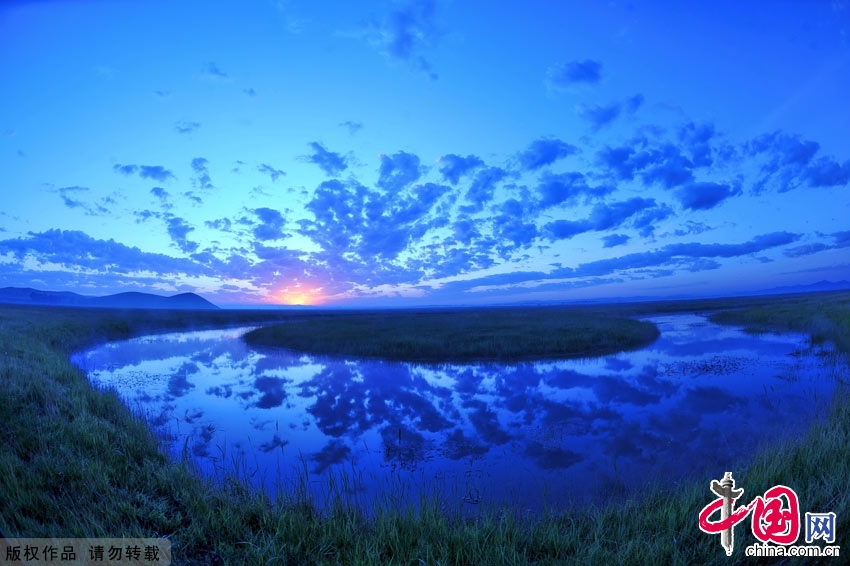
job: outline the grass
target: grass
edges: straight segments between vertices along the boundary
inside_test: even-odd
[[[0,306],[0,530],[9,537],[165,536],[171,539],[176,564],[391,564],[433,566],[443,564],[640,564],[652,561],[676,564],[759,562],[743,556],[743,547],[754,542],[747,522],[736,530],[735,556],[727,559],[717,536],[705,535],[697,526],[698,511],[712,499],[707,480],[719,478],[726,469],[688,482],[654,487],[614,505],[551,511],[538,521],[524,521],[509,510],[487,514],[471,521],[450,514],[439,497],[425,496],[416,510],[395,508],[388,502],[370,519],[340,496],[334,505],[321,510],[312,506],[306,478],[276,502],[251,488],[244,477],[222,474],[215,478],[200,478],[189,462],[169,459],[146,424],[123,404],[113,391],[93,389],[84,375],[67,361],[71,352],[104,341],[158,331],[284,320],[295,322],[314,315],[215,311],[194,313],[131,312]],[[837,544],[843,544],[850,514],[850,457],[850,390],[839,385],[828,420],[814,424],[805,436],[774,444],[732,472],[748,499],[779,483],[797,491],[802,511],[837,513]],[[575,309],[580,314],[631,316],[662,312],[732,309],[711,315],[717,322],[742,325],[754,332],[791,330],[810,333],[815,341],[832,340],[845,355],[850,354],[850,292],[807,296],[604,306]]]
[[[660,335],[654,324],[623,317],[559,307],[539,308],[460,309],[436,311],[394,311],[330,314],[319,314],[257,329],[245,335],[246,342],[255,346],[280,347],[292,350],[326,355],[384,359],[424,363],[538,360],[588,357],[606,355],[647,346]]]

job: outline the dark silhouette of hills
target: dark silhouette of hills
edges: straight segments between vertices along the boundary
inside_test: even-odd
[[[71,292],[44,291],[30,288],[5,287],[0,289],[0,303],[39,305],[68,306],[110,308],[190,310],[218,309],[218,307],[195,293],[184,293],[168,297],[153,294],[137,292],[128,292],[98,297],[86,296]]]

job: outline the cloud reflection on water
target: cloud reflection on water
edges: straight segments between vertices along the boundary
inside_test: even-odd
[[[696,314],[653,317],[662,330],[662,338],[646,349],[596,359],[516,364],[428,367],[392,362],[325,359],[282,351],[251,350],[239,338],[245,329],[161,335],[105,345],[74,357],[94,382],[116,387],[130,405],[155,416],[149,422],[174,435],[176,450],[187,444],[204,468],[214,470],[218,454],[236,453],[253,462],[262,477],[297,469],[304,461],[318,477],[343,464],[358,471],[365,491],[382,485],[387,474],[441,481],[469,499],[492,501],[510,498],[532,508],[548,503],[566,502],[571,496],[589,500],[636,487],[650,479],[668,479],[696,473],[729,469],[764,440],[801,431],[830,397],[834,386],[829,357],[799,354],[807,345],[800,335],[750,337],[733,328],[715,326]]]

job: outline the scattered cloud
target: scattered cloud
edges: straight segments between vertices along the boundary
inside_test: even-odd
[[[582,173],[573,171],[557,174],[545,173],[541,178],[537,190],[540,196],[539,207],[544,209],[563,204],[575,205],[580,197],[587,199],[597,199],[605,197],[615,190],[614,186],[606,185],[600,185],[592,186],[588,184],[587,177]]]
[[[810,187],[822,187],[845,186],[850,182],[850,159],[841,164],[831,158],[821,157],[806,168],[805,177]]]
[[[418,180],[421,175],[420,162],[419,157],[414,154],[401,151],[391,156],[383,154],[380,156],[381,162],[377,185],[391,193],[396,193],[405,187]]]
[[[698,183],[691,183],[681,187],[675,191],[676,196],[679,200],[684,208],[692,210],[705,210],[713,208],[729,197],[736,196],[742,194],[741,188],[738,186],[733,187],[727,184],[723,184],[708,182],[700,182]]]
[[[279,211],[268,208],[258,208],[253,211],[258,217],[260,222],[254,228],[253,233],[255,238],[260,241],[278,240],[285,237],[283,230],[285,226],[285,220]]]
[[[439,77],[423,54],[429,46],[436,42],[439,36],[435,22],[435,15],[436,5],[434,0],[410,0],[396,10],[392,11],[382,22],[372,22],[371,27],[374,33],[373,38],[383,51],[394,58],[411,64],[434,80]]]
[[[539,139],[532,142],[525,151],[519,154],[519,159],[521,167],[528,171],[533,171],[545,166],[550,165],[558,160],[578,152],[578,148],[558,139]]]
[[[340,154],[328,151],[318,142],[312,142],[308,145],[313,149],[313,154],[305,157],[307,160],[319,166],[325,174],[332,177],[338,175],[347,168],[347,164],[345,160]]]
[[[579,115],[590,123],[594,130],[598,130],[604,126],[614,121],[621,114],[621,105],[615,102],[607,105],[599,105],[585,106],[579,111]]]
[[[549,87],[555,90],[564,90],[575,84],[590,84],[594,85],[600,82],[601,78],[602,66],[600,62],[590,59],[585,59],[552,65],[547,71],[546,82]]]
[[[257,166],[257,170],[261,173],[269,175],[272,181],[272,182],[276,182],[279,177],[287,174],[283,170],[279,170],[268,164],[263,163]]]
[[[850,247],[850,231],[842,231],[831,234],[834,240],[834,245],[833,247],[837,248]]]
[[[596,204],[587,219],[575,221],[567,220],[556,220],[545,225],[543,230],[547,238],[553,241],[571,238],[576,235],[590,231],[602,231],[620,227],[626,220],[642,211],[655,208],[656,204],[655,200],[636,197],[628,200],[606,204]]]
[[[167,231],[172,240],[180,250],[186,253],[191,253],[196,251],[199,245],[198,243],[189,241],[187,237],[189,233],[194,230],[185,219],[176,216],[168,215],[166,220],[167,224]]]
[[[103,205],[115,202],[109,198],[100,199],[100,203],[93,204],[82,199],[82,195],[90,192],[89,187],[73,186],[58,188],[54,192],[59,194],[65,206],[71,209],[75,209],[83,211],[87,216],[95,216],[108,214],[109,210]],[[75,194],[80,196],[75,197]]]
[[[186,134],[191,133],[195,131],[200,128],[201,124],[197,122],[181,120],[175,123],[175,128],[178,133],[182,134]]]
[[[820,242],[814,242],[812,243],[805,244],[784,250],[784,254],[788,257],[794,258],[814,254],[826,250],[831,249],[832,247]]]
[[[160,182],[164,182],[170,179],[176,179],[175,175],[170,171],[161,166],[139,165],[125,165],[117,164],[113,166],[113,170],[127,176],[138,174],[139,178],[150,179]]]
[[[208,164],[208,160],[202,157],[196,157],[191,162],[191,166],[196,176],[193,183],[198,189],[206,190],[214,188],[209,173]]]
[[[478,157],[470,154],[466,158],[453,154],[441,156],[439,160],[440,165],[439,169],[444,180],[448,181],[453,185],[457,185],[461,177],[466,175],[478,168],[484,166],[484,162]]]
[[[205,226],[212,229],[218,230],[224,232],[230,232],[232,228],[232,221],[228,218],[225,217],[217,219],[204,222]]]
[[[497,183],[504,179],[507,175],[506,171],[497,167],[488,167],[478,171],[464,196],[466,200],[472,203],[473,205],[461,208],[462,212],[469,213],[479,212],[483,210],[484,204],[488,202],[493,198]]]
[[[363,127],[362,122],[346,121],[338,124],[340,127],[344,127],[348,129],[350,135],[353,135],[360,131]]]
[[[210,62],[204,67],[203,72],[204,76],[209,78],[220,79],[226,79],[228,76],[228,74],[219,68],[217,64],[213,62]]]
[[[609,248],[618,246],[626,244],[629,241],[630,237],[626,235],[620,234],[612,234],[602,238],[604,248]]]

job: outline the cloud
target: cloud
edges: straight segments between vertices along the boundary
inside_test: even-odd
[[[209,175],[208,160],[202,157],[192,159],[191,166],[196,175],[195,182],[195,186],[201,189],[210,189],[214,188]]]
[[[709,166],[713,163],[712,150],[710,142],[715,133],[715,129],[713,123],[707,123],[697,124],[693,122],[688,122],[679,130],[679,140],[683,147],[685,147],[691,156],[690,160],[695,167]]]
[[[579,113],[581,117],[589,122],[594,130],[598,130],[604,126],[614,121],[621,114],[621,104],[614,102],[607,105],[599,105],[587,106],[581,109]]]
[[[419,156],[401,151],[391,156],[383,155],[380,156],[381,162],[379,174],[378,186],[392,193],[397,193],[405,187],[419,179],[421,175]]]
[[[126,246],[113,240],[101,240],[95,239],[81,231],[51,229],[40,233],[29,232],[28,237],[0,241],[0,251],[13,254],[20,263],[28,256],[32,256],[40,262],[56,264],[71,272],[81,269],[95,270],[101,274],[127,274],[137,272],[150,272],[158,276],[181,274],[196,275],[207,274],[207,270],[188,260],[161,254],[142,252],[139,248]]]
[[[758,236],[747,242],[739,244],[712,244],[688,243],[668,245],[656,251],[630,254],[617,258],[601,260],[579,265],[576,269],[562,268],[553,273],[552,277],[582,277],[610,275],[619,271],[642,268],[650,268],[678,264],[692,267],[701,265],[713,269],[716,264],[702,262],[708,258],[732,258],[751,254],[791,243],[799,239],[799,235],[786,232],[776,232]],[[698,263],[694,264],[692,259],[697,259]],[[687,260],[686,264],[681,262]]]
[[[580,60],[576,60],[569,62],[556,64],[550,67],[547,72],[546,82],[552,88],[558,90],[566,89],[572,85],[581,83],[590,84],[597,84],[601,79],[602,66],[600,62],[590,59]]]
[[[484,165],[484,162],[478,157],[473,155],[469,155],[465,158],[454,154],[449,154],[438,158],[441,165],[439,169],[443,177],[443,179],[449,181],[452,185],[456,185],[459,181],[461,177]]]
[[[192,192],[191,191],[183,192],[183,196],[197,205],[201,205],[203,204],[203,200],[198,196]]]
[[[601,231],[619,227],[628,219],[642,211],[656,207],[655,200],[635,197],[628,200],[606,204],[596,204],[587,219],[577,221],[557,220],[544,225],[544,231],[550,240],[567,239],[584,232],[593,231]]]
[[[628,146],[614,147],[606,146],[597,152],[596,157],[596,163],[601,166],[609,175],[619,180],[633,180],[636,173],[647,166],[652,160],[650,154],[644,151],[638,152],[632,147]]]
[[[160,200],[164,209],[172,208],[168,201],[170,195],[164,188],[160,187],[153,187],[149,192]]]
[[[167,231],[172,240],[183,252],[188,253],[195,252],[200,244],[189,241],[187,238],[188,233],[194,230],[183,218],[172,216],[167,217]]]
[[[586,105],[581,107],[578,113],[580,117],[590,122],[592,129],[596,131],[616,120],[623,113],[632,115],[644,104],[644,95],[638,94],[619,102],[612,102],[606,105]]]
[[[833,247],[837,248],[850,247],[850,231],[841,231],[830,234],[834,239],[834,245]]]
[[[224,79],[228,77],[228,74],[220,69],[215,62],[210,62],[204,69],[204,75],[211,78]]]
[[[362,122],[346,121],[338,124],[338,126],[347,128],[350,135],[356,134],[363,126]]]
[[[731,187],[730,185],[708,182],[700,182],[696,183],[691,183],[676,190],[675,194],[685,209],[696,210],[705,210],[713,208],[726,199],[732,196],[736,196],[742,193],[740,187]]]
[[[704,223],[687,220],[684,225],[684,227],[676,229],[673,234],[677,236],[696,235],[712,229],[711,227]]]
[[[560,219],[546,224],[543,228],[544,234],[552,241],[572,238],[577,235],[594,229],[592,225],[588,220],[573,221]]]
[[[272,166],[264,163],[257,166],[257,170],[261,173],[269,175],[272,181],[275,182],[280,176],[287,175],[283,170],[276,169]]]
[[[604,248],[609,248],[618,246],[626,244],[630,238],[629,236],[621,234],[613,234],[602,238]]]
[[[553,163],[557,160],[578,152],[578,148],[558,139],[539,139],[532,142],[525,151],[519,154],[519,159],[521,167],[528,171],[532,171]]]
[[[428,45],[434,43],[439,36],[434,22],[435,10],[435,2],[431,0],[411,0],[396,10],[392,11],[382,23],[373,23],[372,27],[377,34],[377,42],[391,57],[414,64],[418,69],[426,73],[433,81],[439,77],[433,70],[431,64],[422,54]]]
[[[160,182],[164,182],[170,179],[176,179],[175,175],[170,171],[161,166],[137,165],[125,165],[117,164],[113,166],[113,170],[127,176],[139,173],[139,177],[154,180]]]
[[[802,256],[811,255],[826,250],[831,249],[832,247],[820,242],[815,242],[813,243],[805,244],[784,250],[784,255],[791,258],[802,257]]]
[[[623,104],[623,108],[627,113],[632,114],[636,112],[645,102],[644,96],[641,94],[637,94],[625,100]]]
[[[74,186],[70,186],[68,187],[59,188],[57,191],[60,195],[65,205],[70,208],[84,207],[85,205],[80,201],[75,200],[70,197],[69,194],[77,192],[88,192],[90,189],[86,187]]]
[[[601,198],[613,192],[615,187],[605,185],[595,186],[588,185],[585,175],[579,172],[568,172],[556,174],[546,173],[541,177],[537,190],[540,195],[538,206],[541,210],[564,203],[575,204],[581,195],[588,199]]]
[[[86,187],[74,186],[68,186],[51,191],[59,194],[65,206],[72,209],[79,209],[89,216],[96,216],[108,214],[109,210],[103,205],[114,203],[114,199],[109,197],[101,199],[99,204],[92,204],[71,196],[75,194],[89,193],[90,189]]]
[[[821,187],[844,186],[850,182],[850,159],[841,164],[831,158],[821,157],[806,168],[805,177],[810,187]]]
[[[175,128],[178,133],[182,134],[186,134],[191,133],[195,131],[200,128],[201,124],[197,122],[181,120],[175,123]]]
[[[654,183],[661,183],[663,187],[669,189],[693,181],[693,163],[682,155],[679,148],[671,144],[665,144],[658,149],[646,152],[638,157],[637,166],[654,164],[643,172],[642,176],[645,185],[650,185]]]
[[[516,199],[511,198],[505,201],[499,208],[499,213],[492,220],[495,234],[498,238],[510,240],[516,246],[528,246],[538,235],[538,231],[536,225],[532,222],[528,222],[524,220],[525,208],[523,204]]]
[[[281,239],[285,237],[283,230],[285,224],[285,220],[279,211],[268,208],[258,208],[253,211],[260,218],[260,223],[254,228],[253,232],[254,236],[257,240],[264,241]]]
[[[803,139],[799,136],[778,131],[759,136],[741,147],[746,156],[765,159],[760,168],[762,176],[753,183],[753,191],[757,194],[769,187],[775,187],[780,193],[806,185],[810,187],[823,187],[842,186],[850,182],[850,161],[840,164],[832,158],[823,156],[815,158],[821,146],[816,142]]]
[[[483,209],[483,205],[492,199],[496,188],[496,184],[507,176],[507,172],[500,168],[496,167],[487,167],[477,173],[464,196],[467,201],[473,203],[471,207],[465,207],[461,210],[466,213],[479,212]]]
[[[341,270],[338,276],[347,280],[353,278],[361,285],[386,283],[390,280],[397,282],[417,281],[421,274],[418,270],[388,263],[393,260],[413,242],[419,241],[427,230],[444,220],[433,215],[433,210],[442,196],[451,191],[449,187],[430,183],[415,186],[408,193],[398,190],[385,194],[376,190],[371,190],[355,181],[344,182],[335,179],[322,182],[305,208],[314,215],[314,220],[299,220],[301,234],[309,237],[324,249],[321,260],[330,263],[332,268]]]
[[[205,225],[209,228],[219,230],[225,232],[230,232],[232,227],[232,221],[228,218],[224,217],[210,221],[205,221]]]
[[[820,147],[817,142],[804,140],[798,135],[792,135],[778,131],[760,135],[744,146],[750,155],[769,154],[773,156],[776,161],[770,166],[774,168],[779,165],[802,166],[807,165],[818,151]]]
[[[317,165],[329,176],[335,176],[339,174],[347,168],[346,160],[337,153],[327,151],[322,145],[317,142],[312,142],[308,145],[313,149],[313,155],[306,157],[309,161]]]

